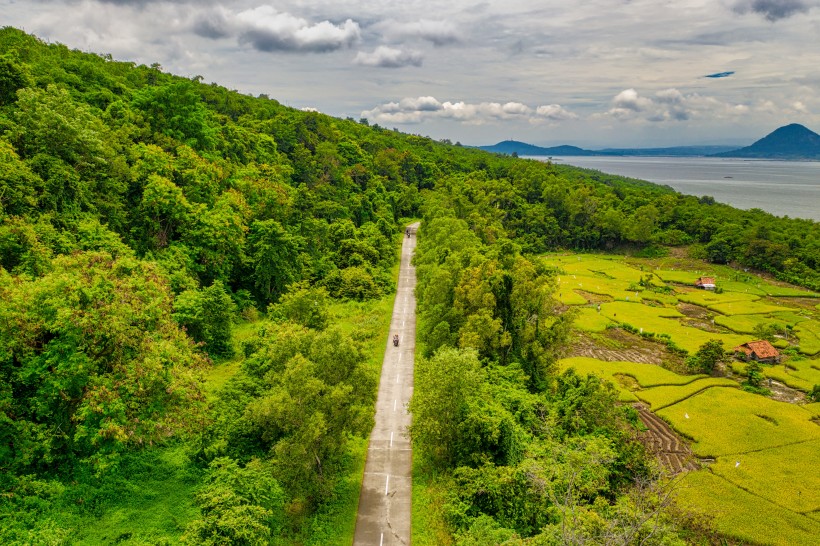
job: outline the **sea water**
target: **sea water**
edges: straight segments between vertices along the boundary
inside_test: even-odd
[[[687,157],[552,157],[551,161],[649,181],[671,187],[680,193],[698,196],[713,196],[715,200],[742,209],[758,208],[775,215],[811,219],[820,222],[820,161],[782,161]],[[533,159],[548,160],[541,156]]]

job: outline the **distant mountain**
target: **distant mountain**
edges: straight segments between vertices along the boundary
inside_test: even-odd
[[[479,146],[478,148],[491,152],[510,155],[514,153],[520,156],[554,156],[558,157],[565,156],[671,156],[675,157],[694,156],[706,156],[737,149],[737,146],[686,146],[663,148],[629,148],[617,149],[613,148],[600,150],[589,150],[569,145],[564,145],[552,147],[542,147],[514,140],[506,140],[490,146]]]
[[[791,124],[779,128],[768,135],[749,146],[732,151],[716,154],[716,157],[778,159],[798,160],[803,159],[815,159],[820,160],[820,135],[799,124]]]
[[[595,152],[583,149],[578,147],[567,145],[552,147],[541,147],[518,141],[512,140],[506,140],[490,146],[479,146],[479,148],[490,152],[511,155],[514,153],[520,156],[582,156],[599,155]]]

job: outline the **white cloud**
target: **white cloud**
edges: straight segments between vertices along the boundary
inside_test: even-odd
[[[390,39],[399,40],[416,38],[425,40],[430,42],[437,46],[445,45],[457,42],[461,40],[461,36],[456,26],[452,23],[448,21],[422,19],[412,22],[400,22],[393,20],[388,20],[374,25],[375,29],[380,31]]]
[[[504,103],[498,102],[490,102],[468,103],[464,101],[448,101],[442,102],[430,95],[413,98],[405,98],[397,102],[388,102],[367,111],[363,111],[361,115],[378,123],[418,123],[433,119],[447,119],[477,125],[495,121],[521,120],[536,123],[547,121],[562,121],[576,119],[578,116],[556,104],[533,108],[523,103],[512,101]]]
[[[594,119],[609,117],[624,121],[643,121],[656,122],[685,121],[696,118],[723,118],[735,116],[748,112],[748,106],[741,104],[733,104],[696,93],[685,94],[674,88],[657,91],[652,97],[642,96],[634,89],[630,88],[620,92],[611,101],[612,106],[605,114],[593,116]]]
[[[558,104],[552,104],[548,105],[539,106],[536,110],[537,115],[549,121],[561,121],[577,119],[579,117],[572,112],[567,110]]]
[[[411,98],[405,98],[396,106],[408,111],[413,110],[431,112],[441,110],[443,107],[441,103],[434,97],[430,96],[421,96],[423,97]]]
[[[378,46],[372,53],[358,52],[354,60],[354,64],[385,68],[399,68],[407,66],[413,66],[420,67],[423,62],[423,57],[422,53],[414,50],[404,50],[392,48],[385,46]]]
[[[235,36],[240,43],[249,45],[258,51],[269,52],[328,52],[351,46],[361,39],[361,31],[358,23],[350,19],[338,24],[326,20],[313,23],[305,19],[286,12],[281,12],[270,6],[262,6],[234,13],[220,7],[198,14],[193,21],[192,30],[202,37],[214,39]]]

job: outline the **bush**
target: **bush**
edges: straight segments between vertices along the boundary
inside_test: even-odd
[[[284,517],[284,493],[276,480],[272,478],[269,471],[257,460],[253,460],[241,469],[233,459],[224,457],[215,460],[211,463],[205,486],[195,496],[202,516],[190,522],[182,539],[183,543],[195,545],[215,545],[228,544],[265,545],[270,543],[271,537],[277,534],[282,525]]]
[[[179,295],[174,303],[174,319],[187,330],[188,334],[195,340],[204,344],[206,350],[210,355],[228,357],[233,356],[233,348],[231,344],[231,328],[234,321],[234,316],[236,305],[220,281],[215,281],[212,285],[204,290],[187,290]]]
[[[268,311],[270,318],[274,320],[288,320],[316,330],[324,329],[328,320],[327,300],[329,296],[326,288],[320,287],[311,288],[307,282],[300,282],[289,285],[287,293],[283,295],[278,303],[269,305]]]

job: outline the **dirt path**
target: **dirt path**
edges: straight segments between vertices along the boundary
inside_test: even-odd
[[[376,407],[375,425],[371,434],[359,503],[359,508],[353,545],[397,545],[410,543],[411,505],[411,446],[406,434],[411,418],[406,408],[413,391],[413,373],[415,342],[415,270],[410,261],[416,244],[417,223],[409,226],[411,236],[404,239],[402,250],[399,280],[387,346],[383,363]],[[393,345],[392,339],[398,333],[400,341],[398,348]]]

